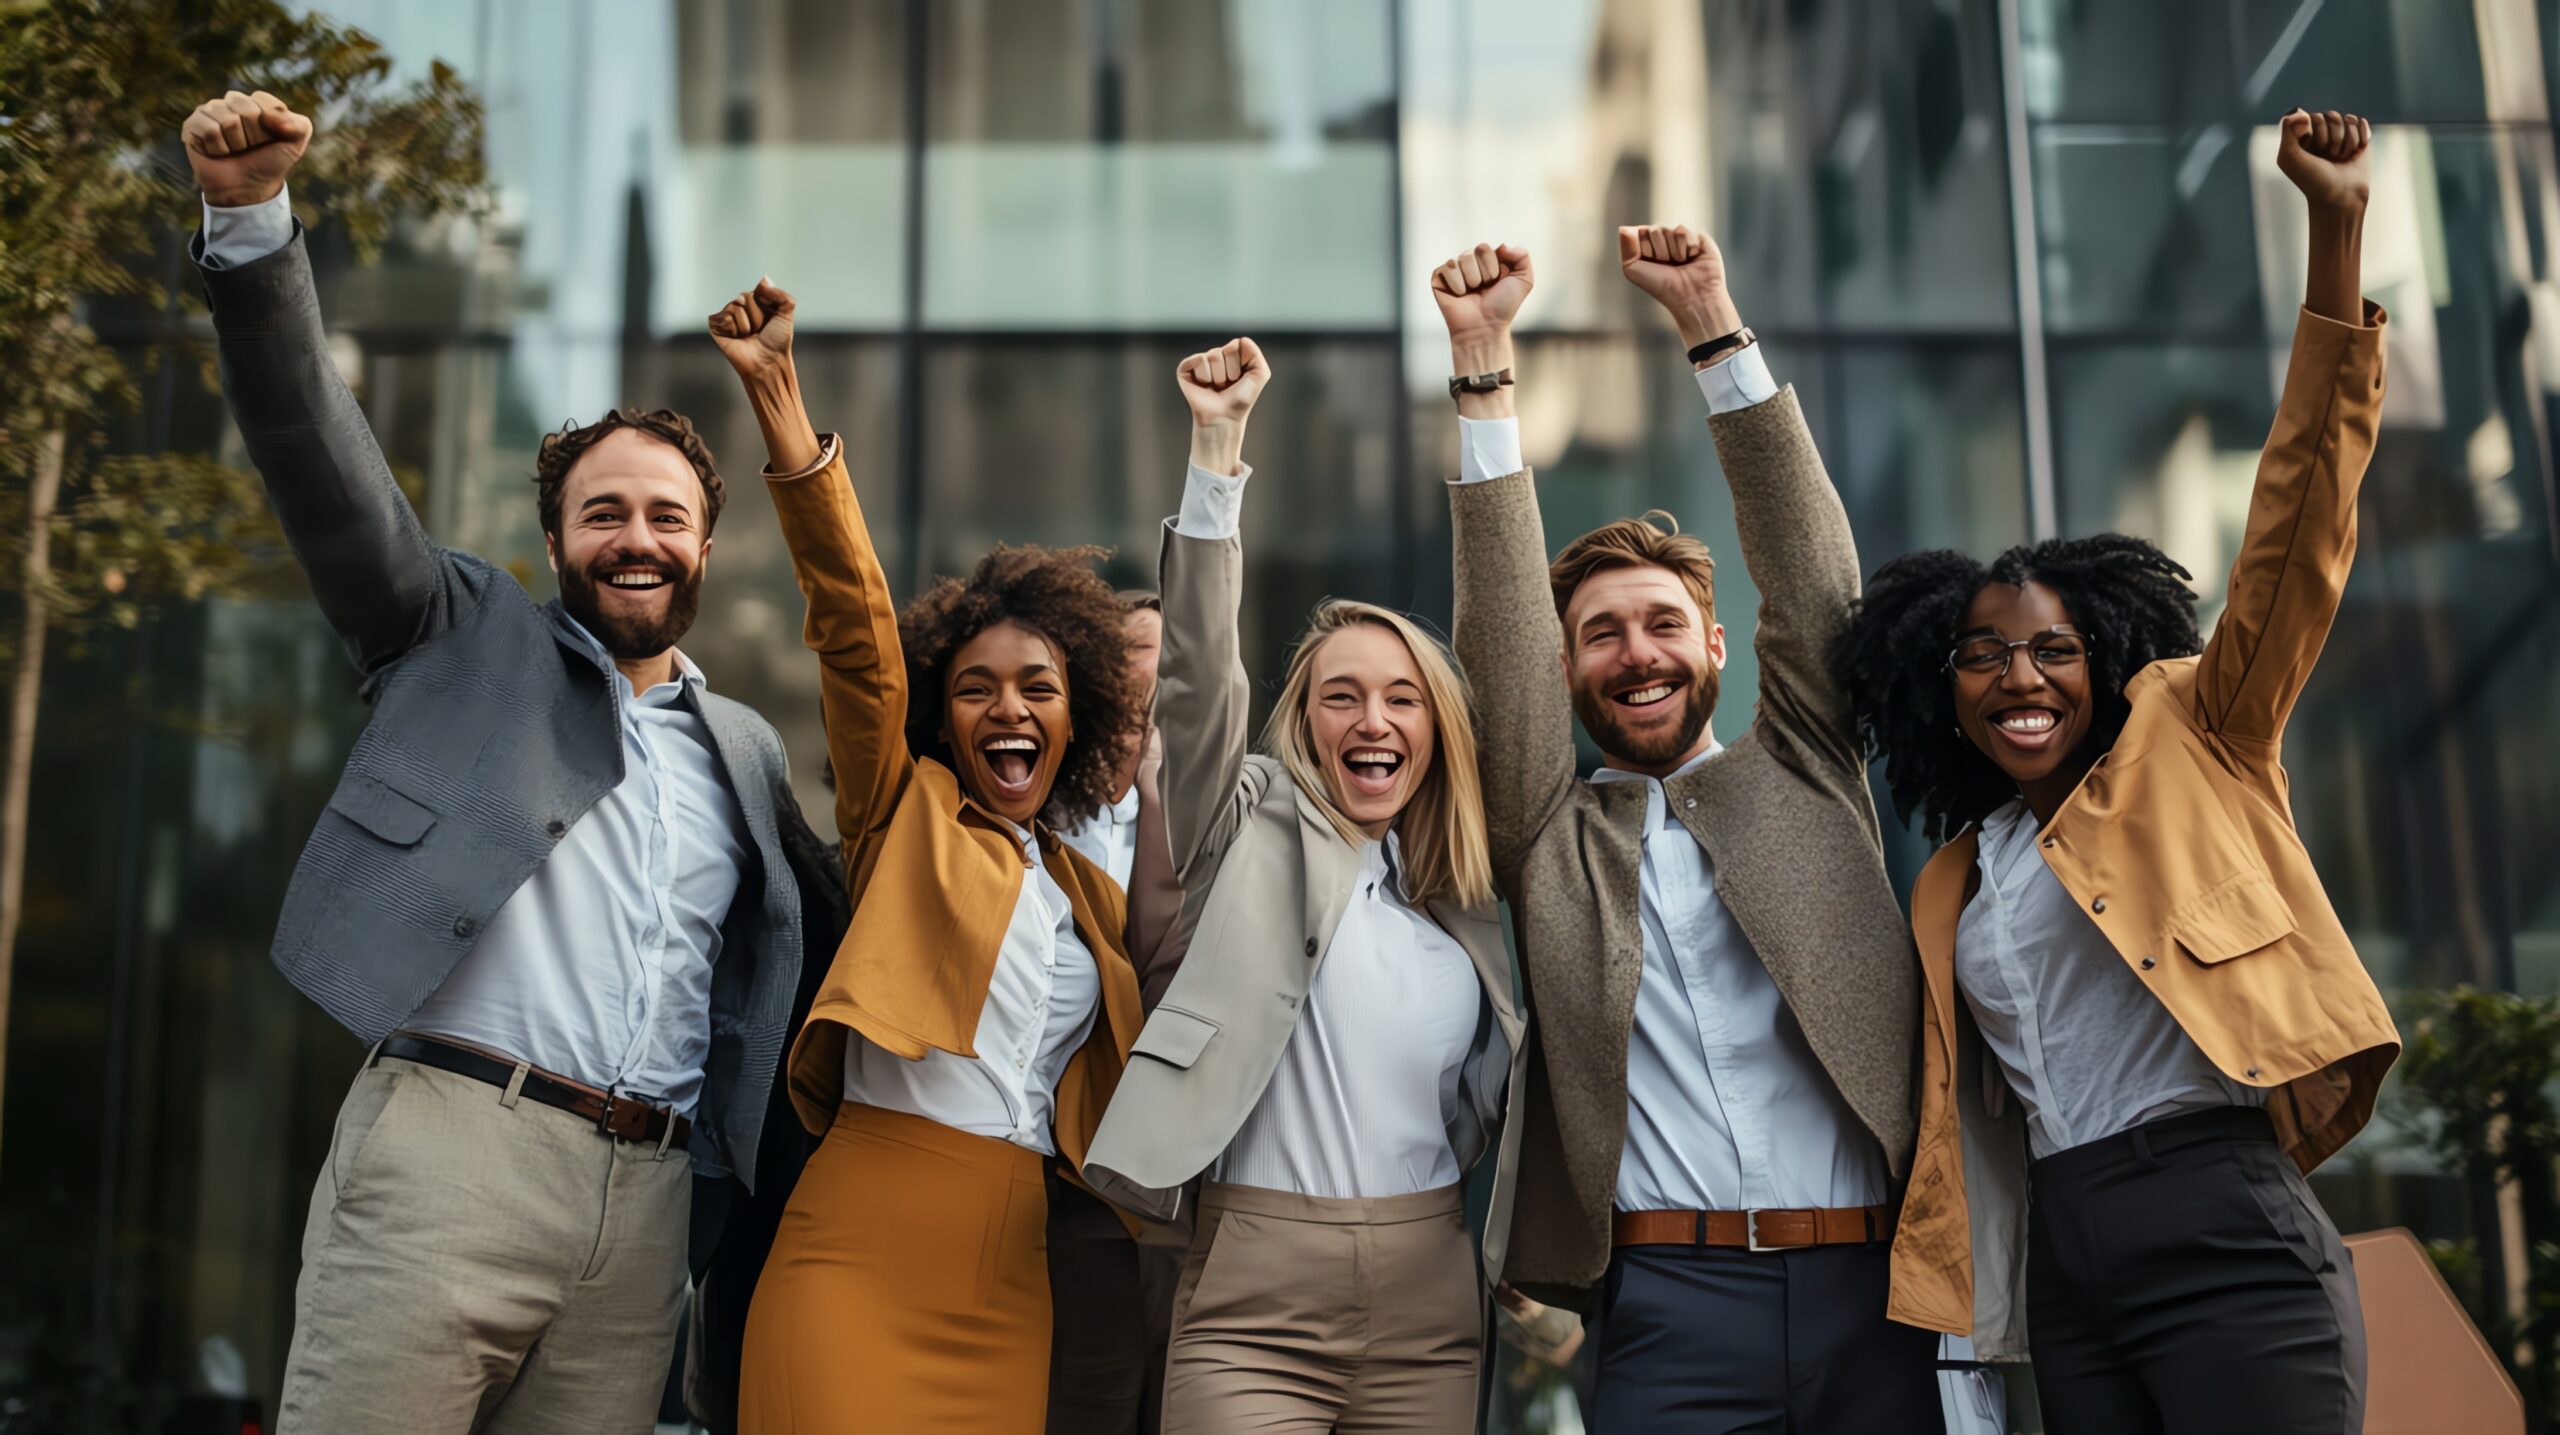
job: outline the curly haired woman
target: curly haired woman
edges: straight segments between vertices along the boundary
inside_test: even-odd
[[[753,1300],[745,1342],[739,1426],[749,1435],[852,1430],[1037,1432],[1045,1416],[1051,1319],[1044,1246],[1049,1162],[1080,1164],[1141,1024],[1139,989],[1124,947],[1120,888],[1040,821],[1044,808],[1077,821],[1109,800],[1116,759],[1143,726],[1142,693],[1126,665],[1123,607],[1090,565],[1095,549],[997,548],[964,580],[946,580],[895,614],[838,442],[810,428],[790,357],[792,299],[767,281],[711,318],[713,336],[742,378],[769,448],[768,484],[808,607],[804,639],[822,662],[822,702],[854,918],[789,1059],[790,1092],[804,1126],[825,1138],[797,1184]]]
[[[2356,544],[2356,492],[2372,451],[2383,389],[2382,313],[2358,295],[2369,127],[2354,115],[2285,116],[2278,164],[2310,204],[2308,291],[2220,625],[2200,643],[2187,572],[2146,541],[2115,535],[2018,547],[1985,565],[1950,551],[1913,554],[1879,569],[1835,661],[1902,816],[1949,840],[1918,878],[1911,902],[1925,985],[1921,1134],[1893,1252],[1894,1318],[1972,1338],[1988,1359],[2032,1354],[2046,1427],[2057,1435],[2177,1431],[2342,1435],[2362,1429],[2365,1344],[2351,1263],[2303,1176],[2364,1126],[2399,1038],[2294,829],[2279,749],[2286,721],[2333,622]]]

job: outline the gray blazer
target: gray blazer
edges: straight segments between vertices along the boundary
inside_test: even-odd
[[[1174,864],[1187,894],[1181,924],[1190,932],[1188,954],[1144,1027],[1085,1162],[1084,1177],[1107,1198],[1159,1222],[1183,1216],[1181,1190],[1221,1155],[1259,1101],[1280,1060],[1352,891],[1360,857],[1273,757],[1247,754],[1250,687],[1238,646],[1241,543],[1184,537],[1167,526],[1161,558],[1164,640],[1159,671],[1158,723],[1165,744],[1164,788]],[[1518,1086],[1526,1049],[1497,912],[1434,902],[1427,911],[1462,946],[1476,967],[1494,1018],[1465,1067],[1463,1111],[1448,1133],[1462,1168],[1484,1155],[1500,1121],[1503,1151],[1484,1255],[1489,1280],[1501,1270],[1511,1159],[1518,1147],[1505,1102]]]
[[[1759,954],[1822,1065],[1882,1148],[1895,1177],[1906,1176],[1917,1130],[1913,1080],[1919,1032],[1918,958],[1882,861],[1879,832],[1846,699],[1830,680],[1827,655],[1860,590],[1856,551],[1845,515],[1790,389],[1759,405],[1714,417],[1710,426],[1732,493],[1744,560],[1763,597],[1754,644],[1760,667],[1760,706],[1749,728],[1716,756],[1667,786],[1671,812],[1712,857],[1719,895]],[[1519,1124],[1525,1128],[1511,1241],[1511,1282],[1539,1299],[1580,1307],[1608,1264],[1613,1197],[1627,1122],[1627,1056],[1642,965],[1640,893],[1644,783],[1590,783],[1577,775],[1570,696],[1556,675],[1563,638],[1547,579],[1548,550],[1531,475],[1450,487],[1455,545],[1455,644],[1479,692],[1479,751],[1496,877],[1513,911],[1536,1031]]]
[[[332,364],[300,227],[287,247],[246,266],[198,270],[213,313],[223,385],[234,418],[322,612],[344,639],[372,713],[289,882],[271,953],[287,980],[368,1044],[399,1028],[450,974],[489,921],[586,811],[624,778],[610,666],[560,640],[550,616],[511,575],[482,559],[434,544],[395,483],[360,408]],[[799,888],[780,831],[799,820],[778,735],[750,708],[706,692],[699,700],[758,856],[730,911],[711,991],[711,1044],[694,1148],[749,1183],[800,965]]]

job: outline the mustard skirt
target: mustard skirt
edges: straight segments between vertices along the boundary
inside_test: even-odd
[[[927,1118],[846,1102],[794,1188],[751,1305],[742,1354],[741,1435],[825,1435],[861,1431],[1040,1435],[1046,1414],[1051,1315],[1046,1256],[1047,1197],[1043,1156],[1011,1143],[957,1131]]]

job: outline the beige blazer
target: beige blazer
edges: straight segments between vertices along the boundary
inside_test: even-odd
[[[1359,857],[1274,758],[1248,753],[1250,683],[1241,661],[1237,623],[1242,570],[1240,541],[1187,538],[1167,527],[1160,563],[1165,638],[1159,668],[1158,725],[1165,746],[1163,789],[1174,864],[1187,894],[1178,926],[1189,934],[1187,954],[1143,1028],[1084,1165],[1095,1190],[1132,1211],[1162,1222],[1184,1216],[1182,1191],[1224,1151],[1271,1081],[1351,893]],[[1449,1133],[1462,1167],[1472,1167],[1502,1131],[1485,1260],[1488,1281],[1498,1277],[1518,1136],[1504,1117],[1519,1083],[1526,1042],[1497,911],[1434,902],[1427,913],[1467,951],[1495,1017],[1465,1070],[1463,1110]]]

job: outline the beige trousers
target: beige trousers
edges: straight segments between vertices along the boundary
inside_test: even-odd
[[[1463,1432],[1475,1429],[1483,1323],[1478,1267],[1458,1188],[1380,1199],[1337,1200],[1211,1183],[1201,1190],[1198,1227],[1176,1293],[1165,1388],[1164,1435],[1228,1435],[1232,1432]]]
[[[391,1058],[363,1069],[342,1106],[309,1210],[296,1298],[296,1323],[280,1403],[278,1435],[530,1435],[644,1435],[652,1429],[672,1357],[685,1281],[690,1162],[685,1152],[619,1142],[572,1115],[465,1077]]]

